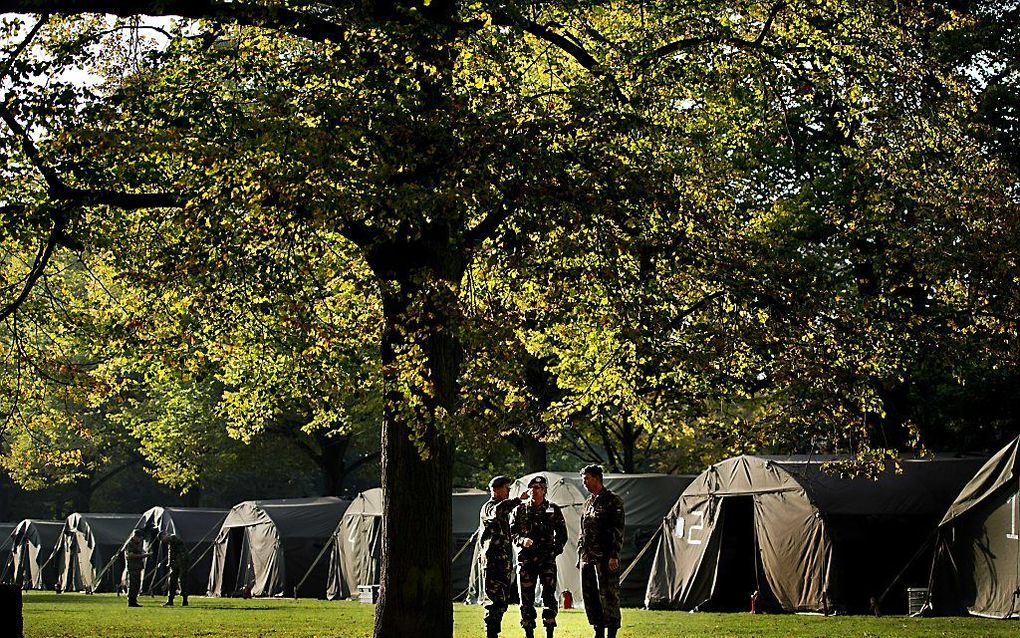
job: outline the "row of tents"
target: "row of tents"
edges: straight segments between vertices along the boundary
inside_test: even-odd
[[[908,588],[916,588],[925,609],[939,614],[968,612],[991,617],[1020,617],[1020,482],[1017,438],[991,459],[949,458],[906,460],[874,477],[845,478],[826,467],[841,458],[739,456],[714,464],[698,476],[606,474],[606,485],[623,499],[627,513],[620,602],[625,605],[688,610],[748,610],[831,613],[835,612],[908,611]],[[25,520],[1,538],[8,550],[3,579],[26,587],[70,591],[107,591],[123,585],[123,562],[117,556],[133,529],[146,527],[174,532],[188,544],[193,563],[187,588],[192,594],[356,598],[379,584],[382,493],[377,487],[348,500],[329,497],[243,502],[228,510],[155,507],[142,515],[74,514],[64,521]],[[477,515],[488,494],[478,490],[457,490],[453,495],[453,579],[458,601],[484,603]],[[549,499],[562,507],[570,535],[576,538],[586,493],[580,477],[546,472]],[[558,559],[559,589],[580,593],[576,548],[572,542]],[[154,541],[154,557],[144,573],[143,591],[158,591],[165,575],[165,550]],[[523,492],[531,474],[516,481],[510,493]]]

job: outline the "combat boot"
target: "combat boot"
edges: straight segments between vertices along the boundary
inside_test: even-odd
[[[593,638],[605,638],[605,629],[601,626],[593,626],[594,633],[593,634]]]
[[[182,595],[182,606],[187,608],[188,604],[188,599],[187,595],[183,594]]]
[[[608,627],[607,630],[607,638],[615,638],[617,637],[618,627]]]

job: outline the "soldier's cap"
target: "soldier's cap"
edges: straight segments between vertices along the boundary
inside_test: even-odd
[[[529,488],[537,486],[547,488],[547,481],[545,477],[541,475],[537,475],[531,479],[528,483],[527,487]]]
[[[503,475],[498,475],[489,480],[488,486],[490,489],[503,487],[511,484],[513,481],[510,477]]]
[[[587,474],[597,478],[601,481],[604,475],[604,471],[601,465],[595,464],[590,464],[582,469],[580,473],[582,476]]]

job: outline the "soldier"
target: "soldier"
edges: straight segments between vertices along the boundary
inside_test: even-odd
[[[481,544],[481,556],[485,593],[488,602],[485,606],[484,620],[487,638],[495,638],[500,634],[502,618],[509,605],[513,557],[509,527],[509,513],[528,497],[526,491],[518,498],[509,498],[511,478],[501,475],[493,478],[488,485],[491,497],[482,507],[480,512]]]
[[[589,465],[581,471],[585,488],[590,494],[582,510],[580,535],[578,549],[581,571],[582,596],[588,621],[594,627],[594,638],[616,638],[621,619],[619,601],[619,557],[623,546],[625,517],[623,501],[603,485],[603,468],[598,465]]]
[[[184,542],[174,534],[164,531],[160,533],[160,541],[167,547],[168,583],[168,600],[162,605],[166,607],[173,606],[176,593],[179,585],[181,590],[182,606],[188,606],[188,597],[187,582],[190,563],[190,556]]]
[[[132,533],[123,550],[128,576],[128,607],[140,607],[137,600],[141,585],[141,578],[145,560],[151,553],[145,551],[145,542],[146,530],[135,528]]]
[[[522,617],[521,624],[524,629],[526,638],[534,638],[534,629],[536,625],[535,596],[537,582],[542,585],[543,613],[543,623],[546,628],[547,638],[553,638],[558,608],[556,594],[557,571],[555,559],[562,552],[567,540],[566,524],[559,506],[546,500],[547,482],[544,476],[536,476],[528,483],[530,502],[523,502],[514,509],[510,517],[510,532],[518,552],[518,582]]]

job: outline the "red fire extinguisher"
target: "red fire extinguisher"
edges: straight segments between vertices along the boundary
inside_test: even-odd
[[[568,590],[564,590],[562,593],[562,609],[572,609],[572,593]]]

